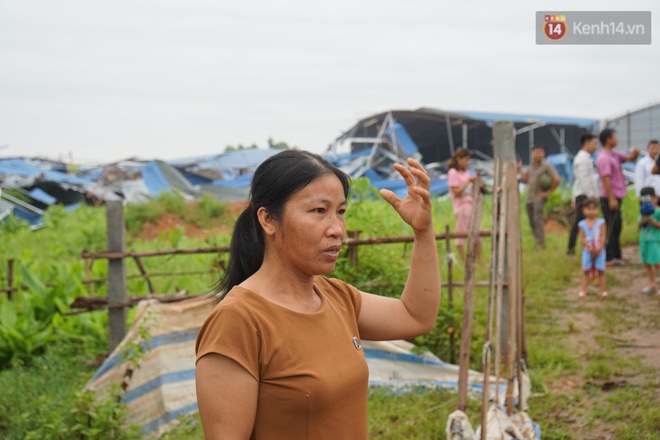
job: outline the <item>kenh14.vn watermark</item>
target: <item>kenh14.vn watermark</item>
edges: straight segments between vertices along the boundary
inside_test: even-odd
[[[536,11],[536,43],[548,45],[555,44],[616,44],[621,45],[630,44],[635,45],[652,44],[652,38],[651,11],[565,11],[561,12],[551,11]]]

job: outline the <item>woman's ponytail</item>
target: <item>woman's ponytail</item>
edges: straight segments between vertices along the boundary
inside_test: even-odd
[[[218,284],[216,291],[223,298],[225,294],[235,286],[241,283],[252,275],[258,270],[262,263],[264,255],[264,242],[262,229],[258,223],[255,209],[251,203],[240,215],[236,221],[230,245],[230,255],[228,264],[224,275]]]

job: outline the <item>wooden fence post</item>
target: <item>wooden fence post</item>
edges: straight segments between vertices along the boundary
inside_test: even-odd
[[[108,251],[125,252],[125,234],[124,209],[122,201],[107,201],[106,206]],[[123,304],[127,301],[126,263],[124,258],[108,259],[108,281],[107,285],[108,293],[108,305]],[[111,351],[119,344],[126,334],[126,317],[127,313],[125,308],[110,308],[109,313],[109,351]]]
[[[13,277],[14,259],[10,259],[8,260],[7,283],[7,296],[8,300],[12,300],[13,290]]]
[[[516,167],[515,135],[513,122],[509,121],[495,121],[493,125],[493,143],[494,157],[498,159],[498,175],[499,181],[494,182],[494,186],[501,188],[504,175],[505,164]],[[504,356],[503,363],[507,363],[508,345],[509,315],[509,300],[508,287],[504,287],[501,298],[502,304],[502,310],[500,326],[501,330],[500,336],[498,341],[500,353]],[[504,266],[504,278],[508,280],[508,262],[506,260],[498,262]],[[506,240],[506,237],[499,235],[496,240]],[[519,203],[518,200],[512,199],[508,203]],[[516,180],[515,185],[518,185]]]
[[[447,277],[448,299],[448,310],[453,310],[453,259],[451,253],[450,229],[449,225],[445,225],[447,258],[447,267],[448,273]],[[456,325],[453,319],[453,314],[452,314],[450,331],[449,335],[450,361],[451,365],[456,363],[455,354],[455,339]]]
[[[472,196],[473,202],[469,228],[468,247],[465,264],[465,277],[464,300],[463,323],[461,331],[461,342],[459,356],[459,372],[457,396],[457,409],[461,411],[465,412],[467,407],[467,394],[471,345],[474,298],[475,271],[477,252],[479,245],[479,228],[483,206],[482,181],[480,177],[473,182],[473,192]]]
[[[349,264],[353,267],[358,268],[358,244],[348,244],[348,250]],[[349,239],[358,239],[361,231],[357,230],[351,230],[347,232],[347,234]]]

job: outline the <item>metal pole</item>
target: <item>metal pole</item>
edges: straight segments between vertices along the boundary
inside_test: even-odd
[[[446,112],[445,117],[447,133],[449,141],[450,151],[452,157],[454,156],[455,150],[453,135],[451,127],[451,124],[449,115]]]
[[[467,123],[463,123],[462,126],[462,146],[466,149],[468,149],[468,127]]]

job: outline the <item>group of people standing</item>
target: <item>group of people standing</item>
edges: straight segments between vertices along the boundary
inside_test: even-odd
[[[627,263],[622,256],[620,241],[622,226],[621,207],[627,193],[626,180],[623,171],[623,163],[636,161],[634,182],[636,193],[650,206],[656,207],[660,190],[660,145],[657,140],[649,141],[647,154],[637,161],[641,150],[634,148],[627,154],[617,150],[618,138],[616,130],[604,128],[599,135],[585,134],[581,137],[581,148],[573,160],[574,180],[572,190],[572,205],[577,214],[569,235],[568,256],[574,256],[578,237],[582,246],[582,264],[583,278],[579,297],[585,297],[590,276],[599,280],[600,297],[608,296],[605,287],[605,267],[610,266],[622,266]],[[547,199],[560,183],[559,174],[553,166],[545,160],[545,152],[542,146],[532,148],[530,164],[524,171],[518,161],[520,177],[528,186],[525,202],[529,222],[535,238],[537,249],[543,249],[545,245],[543,210]],[[448,181],[454,209],[457,231],[468,231],[472,201],[470,189],[471,182],[476,178],[467,171],[469,155],[465,150],[459,148],[450,162]],[[644,293],[658,293],[655,277],[656,269],[660,269],[660,209],[647,212],[640,211],[639,219],[641,260],[647,268],[649,284]],[[602,147],[595,162],[593,156],[597,149],[599,140]],[[463,254],[463,242],[457,242],[459,253]]]

